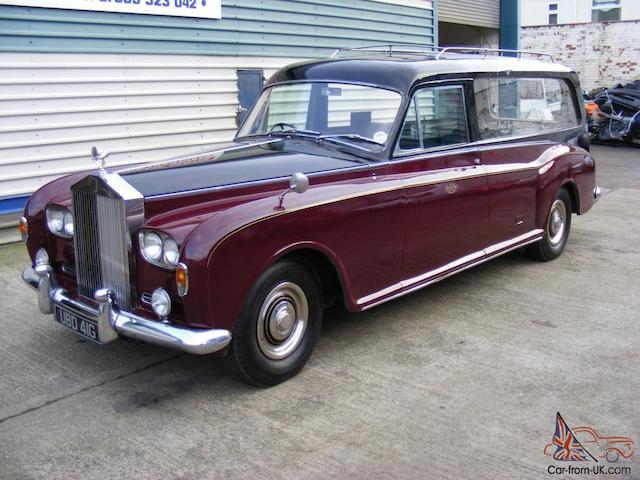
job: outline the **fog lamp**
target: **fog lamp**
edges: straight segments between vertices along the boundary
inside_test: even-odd
[[[162,288],[157,288],[152,295],[151,302],[152,308],[155,314],[161,319],[166,319],[170,313],[171,309],[171,301],[169,296],[167,292]]]

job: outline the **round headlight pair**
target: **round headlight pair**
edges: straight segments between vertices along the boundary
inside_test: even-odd
[[[160,232],[150,231],[142,231],[139,235],[140,250],[144,258],[151,263],[166,267],[176,267],[179,263],[179,249],[175,240],[169,236]]]
[[[50,231],[55,234],[62,237],[69,238],[73,236],[74,232],[74,225],[73,216],[68,209],[61,207],[51,205],[46,208],[46,217],[47,225]]]

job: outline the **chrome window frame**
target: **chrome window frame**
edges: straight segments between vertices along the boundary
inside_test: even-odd
[[[472,80],[465,78],[463,79],[455,79],[432,82],[418,86],[411,96],[405,114],[392,155],[392,159],[416,155],[418,154],[442,150],[447,150],[471,144],[471,134],[469,126],[469,113],[465,90],[465,86],[460,82]],[[421,147],[405,150],[400,147],[401,136],[405,126],[411,105],[414,101],[418,92],[428,89],[436,90],[439,89],[459,89],[462,94],[462,99],[467,141],[458,143],[427,148]],[[419,116],[419,108],[417,102],[414,102],[416,113],[418,128],[418,133],[421,137],[422,128]]]
[[[525,133],[518,135],[511,135],[498,137],[484,138],[479,138],[472,143],[482,144],[499,141],[515,140],[530,137],[534,137],[548,135],[565,131],[569,131],[574,129],[581,128],[585,119],[578,103],[580,99],[574,96],[571,82],[566,78],[559,76],[532,76],[531,74],[509,75],[501,75],[499,74],[495,76],[485,77],[475,77],[472,84],[474,99],[474,103],[476,103],[476,94],[475,87],[478,80],[484,78],[494,79],[507,78],[517,80],[545,80],[552,79],[564,84],[569,89],[570,102],[574,111],[577,124],[570,127],[563,127],[551,129],[544,129],[537,132]],[[475,121],[479,123],[479,117],[476,109],[476,116]],[[518,121],[518,119],[509,119],[511,120]]]

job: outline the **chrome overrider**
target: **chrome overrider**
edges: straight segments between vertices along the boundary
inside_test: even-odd
[[[158,321],[153,321],[119,309],[115,301],[115,295],[109,289],[100,289],[96,291],[94,297],[98,308],[88,305],[70,297],[66,291],[58,286],[51,266],[47,264],[38,264],[36,268],[26,267],[22,275],[24,281],[38,292],[38,304],[41,312],[45,314],[53,314],[54,304],[89,318],[97,324],[99,337],[102,343],[108,343],[121,336],[133,338],[144,342],[175,349],[194,354],[207,354],[219,351],[226,347],[231,341],[231,332],[223,329],[191,329],[172,325]]]
[[[596,201],[600,199],[603,195],[604,192],[603,191],[601,187],[597,186],[594,189],[594,198]]]

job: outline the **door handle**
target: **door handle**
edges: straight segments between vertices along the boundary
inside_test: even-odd
[[[480,165],[481,164],[481,160],[479,158],[475,158],[474,160],[474,164],[476,165]]]

